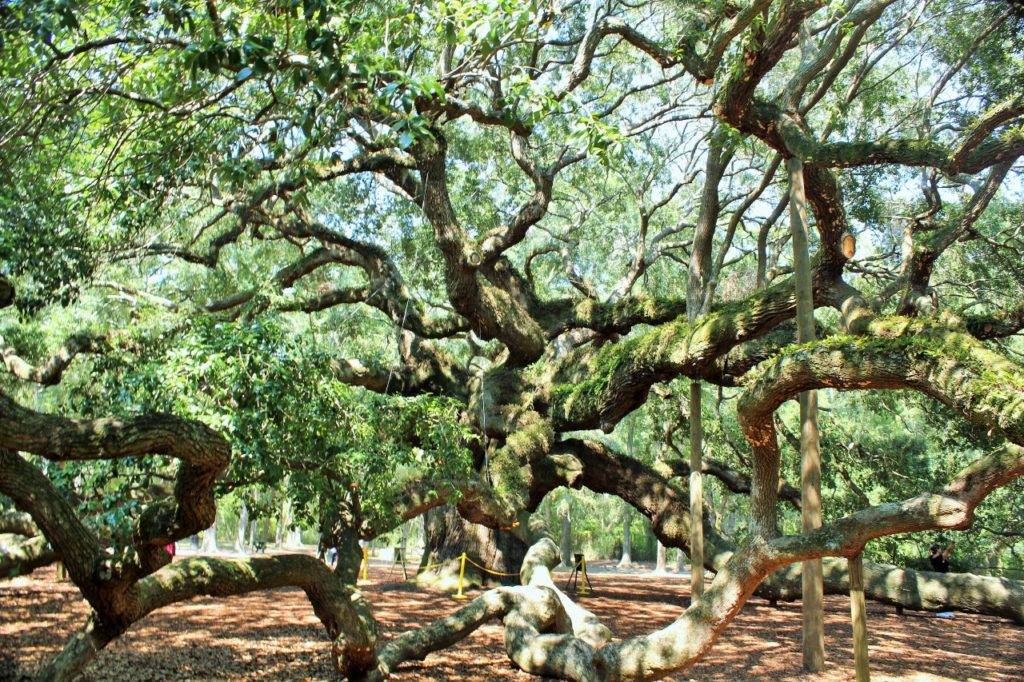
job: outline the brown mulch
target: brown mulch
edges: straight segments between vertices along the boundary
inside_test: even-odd
[[[88,680],[248,679],[329,679],[331,674],[326,636],[300,590],[284,589],[225,600],[204,598],[178,604],[148,616],[99,655],[84,678]],[[1024,628],[1000,619],[959,614],[951,621],[920,613],[895,614],[891,608],[869,602],[873,679],[933,680],[937,679],[1024,680]],[[840,597],[826,597],[827,669],[820,677],[801,674],[799,602],[774,608],[755,598],[727,629],[705,661],[673,679],[728,680],[744,679],[841,680],[852,679],[848,601]],[[0,679],[15,679],[30,672],[59,650],[65,638],[80,625],[88,609],[71,583],[58,583],[53,567],[0,584]],[[602,575],[595,577],[596,595],[581,600],[621,637],[639,634],[669,624],[688,600],[688,583],[684,579]],[[530,677],[512,668],[504,652],[501,627],[498,623],[486,625],[464,641],[417,664],[406,664],[394,678],[401,681],[454,679],[526,681]],[[447,596],[424,593],[379,576],[364,587],[387,637],[452,611],[460,604]]]

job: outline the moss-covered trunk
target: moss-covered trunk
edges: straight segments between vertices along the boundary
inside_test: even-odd
[[[520,538],[510,531],[495,530],[467,521],[460,516],[454,507],[444,506],[429,511],[424,515],[425,531],[425,547],[417,583],[428,588],[449,591],[457,591],[460,568],[460,557],[464,551],[467,556],[464,579],[464,586],[488,586],[500,584],[517,584],[519,570],[528,547]],[[478,566],[483,566],[492,571],[512,575],[498,576],[481,570]]]

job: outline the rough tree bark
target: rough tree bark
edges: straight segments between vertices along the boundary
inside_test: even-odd
[[[30,573],[37,569],[57,561],[57,556],[45,538],[38,536],[26,539],[22,538],[18,539],[0,535],[0,578],[12,578]]]
[[[430,589],[453,591],[457,590],[460,566],[459,558],[463,552],[474,562],[497,572],[513,574],[510,576],[496,576],[481,570],[468,561],[465,568],[464,587],[507,584],[514,579],[528,547],[513,531],[497,530],[465,520],[453,506],[446,505],[428,511],[424,516],[425,546],[420,572],[417,577],[417,583]],[[429,570],[421,570],[429,566]]]
[[[403,662],[423,659],[429,653],[448,647],[470,634],[489,620],[502,618],[505,629],[506,649],[510,659],[521,669],[534,674],[573,680],[597,680],[593,657],[594,648],[602,646],[611,639],[611,632],[590,613],[576,604],[557,588],[549,572],[559,561],[559,549],[552,540],[546,538],[530,547],[523,560],[519,575],[523,586],[498,588],[486,592],[450,616],[438,620],[422,628],[405,632],[379,648],[375,667],[356,679],[373,682],[385,679]]]
[[[863,562],[864,593],[866,598],[910,610],[927,611],[957,611],[1006,618],[1024,626],[1024,581],[966,573],[941,573],[914,570],[881,563]],[[800,599],[800,566],[791,566],[776,573],[770,582],[764,584],[758,593],[783,602]],[[824,593],[840,595],[849,593],[851,586],[847,561],[839,559],[823,559]]]
[[[650,467],[612,452],[604,445],[591,441],[568,440],[563,443],[561,451],[572,455],[576,465],[563,467],[573,474],[561,484],[577,487],[582,486],[600,493],[621,495],[650,520],[656,536],[668,546],[680,548],[678,558],[682,571],[689,534],[688,498],[685,490]],[[969,574],[944,574],[914,571],[884,564],[864,562],[865,597],[885,603],[898,604],[910,610],[956,610],[1012,619],[1024,625],[1024,582]],[[799,600],[801,592],[801,565],[791,565],[776,572],[756,588],[755,595],[774,601]],[[721,570],[739,547],[707,523],[704,530],[710,549],[705,558],[705,568],[714,572]],[[829,594],[846,595],[850,590],[846,560],[825,558],[823,562],[825,591]]]
[[[592,646],[582,635],[567,636],[565,627],[558,631],[558,618],[546,625],[552,635],[544,635],[545,630],[538,627],[526,634],[505,632],[512,659],[526,671],[571,680],[653,680],[684,669],[703,656],[763,579],[782,566],[821,556],[855,556],[870,539],[892,534],[943,528],[963,528],[970,524],[975,507],[990,491],[1024,474],[1024,448],[1009,444],[1005,449],[986,455],[966,467],[940,492],[863,510],[824,526],[813,533],[767,539],[758,536],[727,558],[701,600],[684,611],[675,622],[659,631],[613,644]],[[444,646],[461,637],[488,618],[515,612],[515,604],[506,604],[482,613],[493,598],[490,592],[455,615],[476,614],[469,626],[462,617],[454,623],[441,621],[399,638],[402,642],[414,641],[420,644],[409,656],[393,657],[380,655],[386,664],[419,656],[440,640]],[[638,504],[650,504],[650,490],[643,490],[642,481],[632,478]],[[674,530],[674,522],[658,518],[654,525],[663,532]],[[557,562],[557,548],[549,541],[550,566]],[[524,641],[534,654],[524,659],[519,655]],[[805,386],[788,385],[786,392],[804,390]]]
[[[57,561],[57,555],[28,514],[10,511],[0,511],[0,578],[11,578],[29,573],[36,569]]]
[[[864,590],[862,552],[848,560],[848,567],[850,583],[850,598],[854,656],[856,682],[869,682],[870,678],[869,665],[869,657],[866,618],[866,608]]]
[[[830,555],[853,557],[875,536],[929,529],[966,527],[984,494],[1024,472],[1024,456],[1013,448],[981,458],[941,492],[867,509],[813,532],[783,539],[774,535],[778,484],[778,456],[775,432],[753,418],[755,477],[751,486],[757,531],[750,543],[724,556],[721,541],[700,519],[702,503],[690,514],[673,500],[677,490],[658,481],[641,495],[636,466],[612,472],[576,471],[583,484],[609,487],[650,516],[658,537],[691,543],[698,572],[709,560],[719,572],[706,595],[669,627],[653,634],[608,646],[550,583],[545,561],[524,561],[523,587],[491,592],[459,612],[464,617],[432,627],[431,643],[453,637],[490,614],[504,617],[509,657],[527,671],[571,679],[651,679],[684,668],[705,653],[757,584],[781,565]],[[744,134],[756,136],[785,157],[801,157],[822,244],[815,271],[815,295],[844,310],[851,297],[841,288],[844,260],[836,248],[836,230],[845,223],[842,201],[828,168],[889,162],[936,167],[951,176],[1014,160],[1022,151],[1019,134],[989,141],[990,134],[1020,114],[1019,107],[985,115],[968,129],[961,146],[947,148],[930,140],[818,141],[799,108],[802,91],[816,79],[849,27],[865,31],[890,0],[861,3],[839,21],[844,28],[822,34],[819,69],[800,67],[784,105],[757,97],[761,83],[790,49],[802,25],[824,5],[821,1],[774,3],[758,0],[745,7],[708,10],[706,26],[721,27],[704,38],[696,33],[681,35],[670,52],[614,16],[602,16],[597,2],[561,96],[584,80],[601,39],[609,35],[653,57],[664,68],[680,65],[701,83],[715,82],[714,114]],[[669,321],[680,313],[673,304],[620,321],[591,322],[594,328],[626,333],[640,320],[661,320],[623,343],[592,344],[568,358],[573,385],[531,387],[528,410],[518,398],[500,405],[517,414],[495,438],[506,437],[516,471],[529,470],[548,454],[557,432],[598,426],[606,431],[645,400],[651,384],[684,375],[697,382],[710,380],[725,351],[756,338],[793,314],[792,283],[781,283],[706,315],[708,301],[686,305],[687,320]],[[512,131],[514,159],[533,182],[536,191],[510,223],[478,239],[462,225],[447,189],[444,125],[438,116],[412,150],[371,150],[331,176],[363,171],[383,173],[421,208],[434,230],[450,302],[465,319],[456,326],[504,343],[508,369],[517,370],[539,359],[555,336],[536,313],[542,306],[504,251],[524,239],[530,227],[544,217],[556,174],[574,155],[564,154],[544,169],[526,159],[530,131],[501,115],[498,124]],[[99,624],[100,639],[132,619],[135,595],[121,589],[160,575],[159,543],[212,523],[213,495],[155,509],[140,532],[140,565],[115,577],[116,586],[89,580],[98,554],[85,529],[57,502],[32,500],[25,476],[7,476],[19,463],[5,457],[0,468],[0,488],[31,510],[48,538],[71,562],[72,574],[103,619]],[[832,374],[792,377],[780,366],[780,381],[763,388],[769,404],[775,391],[786,399],[821,384],[843,387],[919,388],[1021,443],[1019,382],[1011,389],[987,376],[959,390],[916,362],[912,376],[899,372],[903,358],[887,358],[894,349],[883,343],[866,354],[866,363],[831,368]],[[707,180],[692,251],[691,278],[708,283],[707,248],[718,214],[717,182],[726,163],[718,137],[708,158]],[[179,492],[215,479],[214,467],[200,467],[184,452]],[[265,211],[259,200],[248,210],[224,211],[231,218],[248,214],[234,235],[259,235],[247,222]],[[942,352],[925,356],[960,383],[965,370]],[[396,321],[394,311],[404,308],[389,270],[390,287],[379,307]],[[233,240],[216,238],[208,256],[191,259],[213,268],[219,248]],[[0,443],[5,445],[22,416],[0,422]],[[489,112],[459,112],[455,97],[443,99],[458,114],[489,123]],[[107,456],[104,438],[92,438],[86,457]],[[0,277],[0,308],[10,304],[14,294],[5,278]],[[699,495],[702,462],[694,461],[690,491]],[[383,663],[402,660],[404,648],[378,652]],[[711,552],[701,561],[702,541],[688,537],[705,531]],[[267,233],[276,240],[285,234],[270,214]],[[65,437],[74,441],[75,429],[64,429],[56,440],[59,459]],[[87,631],[71,649],[100,640]],[[740,36],[726,73],[717,70]],[[365,662],[367,647],[360,642],[351,658]],[[53,456],[53,443],[29,451]],[[151,253],[191,252],[163,245]],[[688,297],[704,295],[703,287],[689,286]],[[330,240],[308,232],[286,236]],[[402,641],[421,651],[416,635]],[[33,440],[22,433],[13,449]],[[826,91],[839,73],[824,76]],[[882,374],[859,373],[861,365]],[[421,322],[413,331],[429,336]]]
[[[27,515],[52,547],[93,610],[85,625],[45,667],[39,677],[48,680],[73,680],[103,647],[152,610],[200,594],[226,595],[285,585],[301,586],[330,634],[338,669],[344,674],[372,665],[376,635],[375,625],[362,598],[311,556],[275,557],[230,562],[201,557],[172,563],[164,547],[211,526],[216,518],[215,482],[231,461],[229,442],[203,423],[157,412],[123,419],[69,419],[28,409],[0,392],[0,491]],[[178,460],[173,493],[146,503],[135,518],[123,559],[115,561],[95,534],[83,522],[76,508],[37,467],[20,455],[19,450],[54,461],[83,461],[164,455]]]
[[[694,230],[692,251],[689,263],[687,285],[687,318],[692,323],[710,308],[712,268],[711,256],[714,235],[721,209],[719,186],[732,154],[731,145],[726,142],[723,128],[717,127],[712,133],[705,168],[705,179],[697,221]],[[690,478],[689,485],[691,525],[690,552],[691,560],[691,594],[694,601],[699,600],[704,592],[704,546],[702,517],[704,510],[703,467],[703,438],[702,387],[699,379],[691,377],[689,392],[689,414],[690,430],[689,453]]]
[[[702,392],[700,382],[694,381],[690,386],[689,410],[690,414],[690,436],[689,463],[690,469],[689,492],[689,509],[691,520],[691,532],[689,543],[691,562],[691,594],[693,600],[699,600],[703,594],[705,585],[704,574],[704,526],[703,519],[704,503],[702,470],[703,444]]]
[[[542,566],[554,566],[558,560],[558,548],[548,539],[533,547],[524,562],[522,579],[528,586],[543,586],[550,594],[521,591],[489,591],[452,616],[402,635],[378,651],[378,667],[368,672],[369,679],[381,679],[403,661],[421,658],[428,653],[456,642],[490,618],[503,617],[506,627],[506,646],[512,661],[528,672],[562,679],[587,681],[652,680],[683,670],[702,658],[763,579],[782,566],[821,556],[855,556],[870,539],[892,534],[943,528],[963,528],[970,524],[975,508],[990,491],[1024,474],[1024,448],[1010,444],[1005,449],[980,458],[962,470],[941,492],[862,510],[806,534],[767,539],[756,536],[726,560],[700,601],[692,604],[671,625],[650,634],[610,644],[605,636],[594,642],[590,635],[597,632],[592,617],[574,617],[567,598],[553,585],[533,579],[548,574],[532,560],[539,554],[545,556]],[[650,499],[649,490],[636,490],[637,501]],[[654,523],[656,528],[671,530],[675,524]],[[638,479],[633,486],[643,487]]]
[[[271,557],[234,558],[230,559],[195,557],[182,559],[141,580],[135,587],[136,599],[131,617],[135,622],[156,609],[198,596],[228,597],[255,591],[290,586],[302,588],[332,641],[332,658],[341,675],[348,675],[372,665],[376,643],[376,626],[367,603],[360,593],[342,582],[319,561],[308,555],[282,555]],[[104,626],[94,615],[55,658],[38,673],[39,680],[73,680],[98,651],[120,634]]]

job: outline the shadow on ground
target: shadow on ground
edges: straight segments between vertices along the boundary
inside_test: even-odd
[[[172,606],[147,617],[97,658],[84,680],[123,681],[224,679],[321,680],[332,679],[326,636],[300,590],[285,589],[228,600],[200,599]],[[890,607],[869,603],[872,679],[934,680],[949,679],[1019,680],[1024,669],[1024,629],[1002,620],[961,614],[949,621],[925,614],[896,615]],[[0,681],[30,673],[61,648],[64,639],[79,626],[87,611],[73,585],[57,582],[52,568],[0,584]],[[748,603],[705,661],[671,680],[806,680],[800,669],[800,603],[782,604],[777,609],[756,598]],[[580,601],[611,627],[618,639],[636,635],[670,623],[690,599],[686,579],[603,575],[593,577],[597,593]],[[455,679],[524,681],[531,678],[513,668],[504,652],[500,623],[486,625],[462,643],[419,664],[405,666],[394,679],[401,681]],[[461,604],[448,597],[408,588],[381,571],[365,587],[386,637],[452,611]],[[831,596],[826,598],[827,670],[816,679],[834,681],[851,679],[851,632],[847,599]]]

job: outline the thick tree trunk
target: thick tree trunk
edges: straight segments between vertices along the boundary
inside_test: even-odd
[[[425,547],[417,583],[430,589],[453,591],[458,589],[461,556],[464,551],[468,558],[465,568],[464,587],[516,583],[520,567],[528,546],[514,534],[508,531],[499,531],[469,522],[462,518],[454,507],[442,506],[429,511],[424,515],[425,535]],[[496,572],[510,575],[499,576],[482,570],[474,563]]]
[[[359,534],[356,528],[357,522],[351,513],[346,512],[339,518],[333,521],[324,519],[321,524],[321,539],[317,557],[323,560],[329,548],[337,549],[337,561],[334,571],[344,584],[353,585],[357,582],[363,561],[363,554]]]

